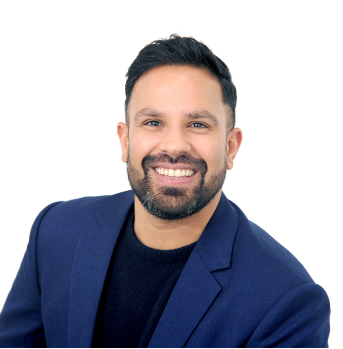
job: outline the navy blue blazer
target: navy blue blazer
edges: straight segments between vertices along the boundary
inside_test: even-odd
[[[314,282],[298,260],[257,225],[249,221],[240,209],[222,194],[217,208],[187,261],[149,343],[149,347],[322,347],[328,346],[330,305],[325,291]],[[112,196],[92,197],[51,204],[40,213],[33,225],[28,246],[19,271],[0,316],[0,345],[7,347],[90,347],[99,303],[109,263],[119,234],[134,200],[133,192],[129,191]]]

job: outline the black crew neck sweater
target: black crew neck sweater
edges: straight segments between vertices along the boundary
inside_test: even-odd
[[[124,226],[110,263],[98,310],[93,339],[93,347],[147,347],[153,333],[184,266],[196,243],[173,250],[159,250],[150,248],[142,244],[137,238],[134,231],[134,215],[132,211],[125,226]]]

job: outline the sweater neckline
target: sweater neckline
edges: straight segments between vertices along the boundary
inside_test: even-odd
[[[196,244],[196,242],[176,249],[166,250],[161,250],[152,248],[147,246],[140,242],[135,233],[134,228],[134,211],[132,211],[129,217],[125,231],[124,238],[127,242],[132,252],[141,256],[142,258],[159,262],[174,263],[187,260]]]

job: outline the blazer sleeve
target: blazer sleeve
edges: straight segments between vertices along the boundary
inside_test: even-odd
[[[19,270],[10,292],[0,315],[0,347],[46,347],[41,311],[40,296],[40,289],[37,272],[36,248],[37,236],[41,222],[48,211],[59,203],[53,203],[48,206],[39,214],[34,223],[31,230],[29,242]]]
[[[328,297],[324,289],[318,285],[313,283],[309,283],[296,287],[282,297],[271,309],[257,327],[247,344],[247,347],[274,347],[321,348],[328,347],[328,340],[330,329],[329,319],[330,315],[330,305]]]

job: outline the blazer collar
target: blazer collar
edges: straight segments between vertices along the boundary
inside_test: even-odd
[[[195,247],[207,267],[211,272],[223,269],[230,268],[231,264],[232,251],[238,225],[238,215],[235,209],[223,193],[222,194],[219,203],[213,215]]]
[[[201,257],[211,272],[223,269],[230,268],[231,264],[232,251],[238,225],[238,214],[234,204],[227,199],[224,193],[222,193],[220,200],[216,209],[195,247]],[[130,190],[107,198],[110,199],[98,208],[96,214],[100,227],[116,224],[116,228],[120,231],[129,211],[133,204],[134,200],[134,193]]]

